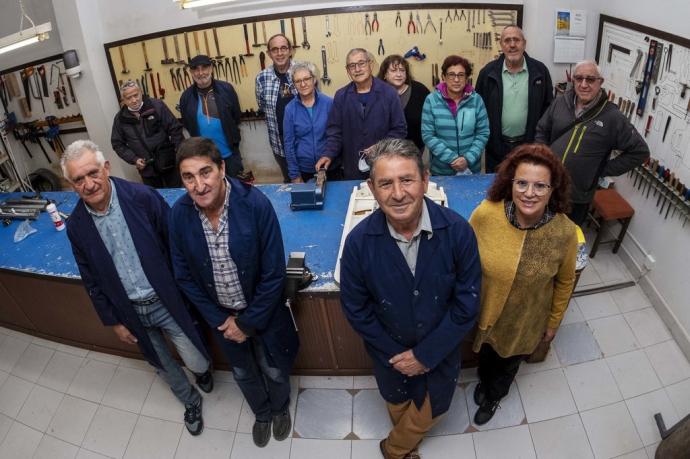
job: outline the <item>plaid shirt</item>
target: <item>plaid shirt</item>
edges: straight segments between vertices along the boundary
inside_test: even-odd
[[[541,219],[534,225],[530,227],[524,228],[519,225],[515,211],[515,203],[511,200],[504,201],[505,211],[506,216],[512,225],[519,229],[536,229],[548,223],[555,217],[555,213],[550,210],[547,205]]]
[[[265,112],[270,145],[274,155],[285,156],[284,151],[280,137],[276,109],[276,105],[280,92],[280,80],[276,75],[273,65],[270,65],[256,76],[255,89],[256,98],[259,110]],[[297,91],[291,79],[290,72],[295,62],[291,60],[290,67],[287,72],[287,76],[292,94],[297,96]]]
[[[214,230],[210,221],[201,209],[197,208],[204,232],[211,259],[215,286],[218,299],[220,306],[234,310],[241,310],[248,307],[241,286],[236,265],[230,254],[229,241],[228,209],[231,185],[226,178],[226,193],[224,206],[220,218],[217,231]]]

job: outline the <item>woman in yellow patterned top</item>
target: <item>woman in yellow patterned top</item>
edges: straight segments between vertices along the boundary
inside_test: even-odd
[[[479,355],[479,381],[474,392],[474,399],[479,407],[474,417],[475,424],[482,425],[492,418],[500,401],[507,393],[522,360],[534,351],[541,341],[552,341],[565,312],[574,286],[577,249],[576,226],[567,217],[569,197],[569,178],[561,163],[546,145],[530,144],[517,147],[501,164],[487,197],[472,214],[470,221],[477,236],[482,268],[481,309],[474,349]]]

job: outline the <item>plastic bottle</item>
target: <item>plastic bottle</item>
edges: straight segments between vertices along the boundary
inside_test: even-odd
[[[66,227],[64,221],[58,212],[55,203],[50,203],[46,206],[46,210],[50,216],[50,217],[54,224],[57,231],[63,231]]]

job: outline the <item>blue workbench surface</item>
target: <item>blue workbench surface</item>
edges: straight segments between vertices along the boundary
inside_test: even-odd
[[[328,182],[324,209],[318,210],[290,211],[290,185],[257,185],[259,189],[267,195],[276,210],[282,231],[286,253],[297,251],[306,252],[307,266],[320,277],[311,287],[309,291],[334,291],[338,289],[332,278],[351,190],[360,182],[352,181]],[[41,212],[39,219],[30,223],[38,232],[15,244],[12,238],[20,221],[15,221],[7,227],[0,227],[0,268],[50,276],[78,279],[79,274],[65,230],[58,233],[46,212]],[[451,208],[467,219],[484,197],[494,175],[476,175],[452,177],[431,177],[433,181],[444,187]],[[43,196],[56,202],[58,210],[70,214],[79,199],[74,192],[45,192]],[[159,190],[171,206],[185,191],[181,189]],[[9,197],[18,197],[22,193],[0,194],[0,202]]]

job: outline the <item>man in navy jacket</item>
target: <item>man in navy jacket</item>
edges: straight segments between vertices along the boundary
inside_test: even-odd
[[[168,205],[158,193],[149,187],[109,176],[110,166],[94,142],[80,139],[68,146],[61,159],[63,174],[81,197],[67,223],[67,232],[83,283],[103,324],[112,328],[120,340],[131,345],[137,344],[148,361],[158,369],[159,374],[186,408],[184,419],[187,428],[192,435],[199,435],[203,428],[201,395],[190,383],[168,348],[164,334],[173,342],[186,365],[197,377],[197,385],[206,392],[210,392],[213,386],[208,353],[190,315],[182,296],[175,285],[168,249]]]
[[[176,281],[210,326],[215,338],[230,362],[233,374],[256,418],[253,428],[253,440],[261,448],[269,442],[272,423],[274,439],[283,440],[291,433],[291,420],[289,410],[290,383],[289,376],[298,348],[298,339],[289,312],[283,301],[283,287],[286,273],[285,258],[280,227],[275,213],[269,201],[258,189],[225,176],[225,165],[214,143],[206,138],[190,138],[182,142],[177,153],[178,168],[187,193],[176,202],[172,209],[170,223],[170,243]]]
[[[374,146],[369,156],[371,173],[368,184],[380,207],[351,231],[346,240],[341,261],[341,300],[344,311],[354,330],[360,334],[373,361],[376,380],[394,426],[387,438],[381,441],[380,448],[385,459],[400,459],[414,453],[425,435],[449,408],[456,387],[460,366],[460,342],[474,325],[479,308],[481,269],[476,238],[467,221],[454,212],[424,197],[429,178],[415,145],[409,140],[385,139]]]

